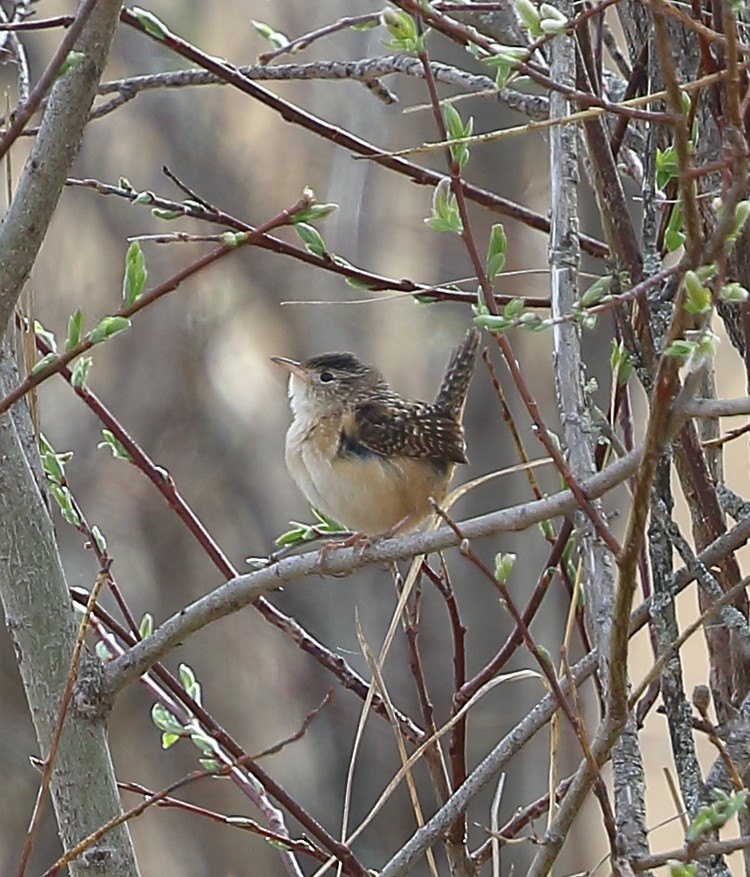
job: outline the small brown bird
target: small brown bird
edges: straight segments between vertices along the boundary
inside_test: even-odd
[[[439,503],[445,496],[455,464],[467,462],[461,421],[469,382],[474,369],[480,333],[472,327],[451,356],[434,403],[406,400],[392,390],[379,370],[358,360],[352,353],[327,353],[299,362],[278,355],[270,359],[290,371],[289,394],[293,420],[286,437],[286,464],[292,477],[312,505],[353,531],[372,537],[414,527],[431,512],[430,497]]]

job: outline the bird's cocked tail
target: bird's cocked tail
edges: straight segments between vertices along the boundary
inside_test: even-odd
[[[451,356],[435,400],[435,405],[450,413],[453,418],[460,422],[464,406],[470,380],[474,370],[480,339],[480,331],[473,326],[467,332],[460,345],[456,347]]]

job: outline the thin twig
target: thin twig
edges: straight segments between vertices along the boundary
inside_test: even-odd
[[[9,125],[0,137],[0,159],[2,159],[12,144],[16,140],[54,82],[63,63],[79,38],[90,15],[96,5],[97,0],[83,0],[76,13],[75,19],[64,36],[43,73],[32,90],[27,101],[15,111]]]

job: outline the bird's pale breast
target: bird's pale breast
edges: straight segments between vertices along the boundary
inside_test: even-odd
[[[378,454],[339,455],[340,419],[322,418],[314,424],[295,419],[286,435],[286,462],[291,475],[310,503],[351,530],[370,535],[381,535],[408,518],[405,529],[413,527],[431,512],[430,496],[439,502],[444,498],[450,473],[425,459],[405,457],[385,457]]]

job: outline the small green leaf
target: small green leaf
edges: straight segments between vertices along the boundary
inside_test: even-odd
[[[472,305],[472,310],[475,316],[485,316],[490,315],[490,311],[484,293],[480,285],[477,289],[477,301],[475,305]]]
[[[68,323],[68,332],[65,344],[65,350],[69,351],[80,343],[83,330],[84,320],[83,310],[79,307],[69,318]]]
[[[282,546],[294,545],[315,539],[320,535],[335,534],[349,531],[339,523],[312,506],[312,512],[316,519],[316,523],[311,524],[295,521],[289,521],[293,528],[276,538],[275,544]]]
[[[90,356],[81,356],[75,363],[72,370],[71,380],[71,384],[74,388],[79,389],[84,386],[90,370],[93,364],[93,358]]]
[[[515,325],[515,321],[502,316],[487,314],[481,314],[474,317],[473,321],[476,326],[480,328],[484,328],[492,332],[503,332]]]
[[[424,33],[420,34],[413,16],[401,10],[386,8],[380,14],[380,23],[386,28],[393,39],[389,41],[383,41],[383,45],[394,50],[408,52],[420,52],[424,50]]]
[[[217,749],[217,745],[213,738],[201,727],[193,723],[190,735],[191,742],[205,755],[212,755]]]
[[[291,849],[291,845],[286,844],[281,841],[274,838],[268,838],[267,841],[268,845],[276,849],[283,851],[287,851]]]
[[[540,18],[540,27],[544,33],[564,32],[567,28],[568,22],[567,16],[555,7],[549,3],[542,3],[539,8]]]
[[[167,27],[161,22],[159,18],[152,13],[139,7],[132,7],[132,11],[145,31],[149,34],[163,40],[171,35]]]
[[[739,812],[746,812],[747,806],[748,789],[745,789],[728,794],[721,789],[715,788],[713,792],[713,802],[700,808],[696,816],[689,826],[686,837],[690,841],[697,841],[704,835],[718,830],[724,826],[732,816]]]
[[[152,215],[156,218],[167,221],[170,221],[185,215],[184,210],[172,209],[167,209],[155,207],[151,211]]]
[[[91,529],[91,535],[98,550],[102,554],[106,552],[107,548],[107,544],[106,539],[100,530],[98,526],[94,525]]]
[[[159,703],[155,703],[152,708],[151,713],[151,717],[154,724],[160,731],[165,731],[182,736],[184,732],[184,727],[172,714],[166,707]]]
[[[541,33],[545,35],[550,34],[562,34],[566,32],[568,28],[567,20],[560,21],[560,20],[552,18],[542,18],[539,25]]]
[[[139,241],[132,241],[127,250],[125,260],[125,269],[122,290],[122,297],[126,307],[134,304],[143,292],[148,274],[145,263],[145,258]]]
[[[458,140],[471,136],[473,132],[473,118],[469,119],[466,125],[464,125],[460,115],[452,104],[448,103],[443,106],[443,116],[449,140]],[[454,144],[450,146],[451,156],[461,169],[467,164],[469,157],[469,150],[467,146],[463,144]]]
[[[529,0],[514,0],[514,5],[517,16],[522,27],[533,37],[538,37],[542,35],[540,27],[540,14],[535,5]]]
[[[122,459],[132,463],[132,458],[127,450],[120,440],[108,429],[103,429],[102,434],[104,441],[99,443],[96,447],[101,448],[106,447],[110,449],[114,458]]]
[[[205,771],[213,772],[221,770],[221,764],[217,760],[208,758],[200,758],[199,763]]]
[[[283,533],[274,540],[274,544],[283,547],[295,545],[308,540],[314,537],[314,533],[309,526],[302,524],[298,524],[293,528]],[[290,522],[294,524],[297,522]]]
[[[548,650],[541,646],[537,646],[537,656],[542,664],[544,664],[549,668],[554,670],[554,665],[550,654]]]
[[[69,509],[61,509],[62,516],[66,522],[70,525],[74,527],[78,527],[82,524],[79,516],[75,509]]]
[[[582,308],[590,307],[599,303],[609,290],[612,282],[612,277],[608,275],[600,278],[584,291],[579,303]]]
[[[315,256],[322,258],[326,252],[326,248],[324,240],[320,233],[312,226],[304,222],[297,222],[294,226],[295,230],[308,251]]]
[[[663,190],[671,179],[675,179],[679,173],[679,163],[676,151],[672,145],[663,150],[657,148],[655,161],[656,169],[655,180],[658,189]]]
[[[349,276],[345,277],[345,282],[350,286],[357,289],[373,290],[376,289],[376,286],[366,281],[356,278]],[[338,261],[336,258],[334,261]]]
[[[186,664],[180,664],[178,670],[181,683],[185,689],[188,692],[196,682],[196,677],[191,667]]]
[[[527,47],[521,46],[498,45],[494,47],[496,53],[483,59],[489,66],[496,66],[506,64],[514,65],[525,60],[529,51]]]
[[[486,264],[486,269],[489,280],[493,280],[497,275],[503,271],[506,263],[507,237],[502,223],[496,223],[491,227]]]
[[[79,526],[81,522],[77,511],[74,506],[73,499],[67,487],[52,482],[48,482],[48,488],[50,493],[59,505],[62,516],[66,521],[73,526]]]
[[[496,580],[502,584],[506,582],[514,566],[517,556],[515,553],[498,553],[495,557],[495,568],[494,573]]]
[[[522,297],[517,297],[510,300],[505,306],[503,310],[503,316],[510,320],[520,318],[524,311],[525,303],[525,299]]]
[[[750,214],[750,201],[745,200],[738,203],[735,212],[732,227],[727,237],[728,243],[733,243],[741,232]]]
[[[106,316],[100,322],[92,331],[89,336],[89,341],[93,344],[98,344],[130,328],[131,322],[129,318],[120,316]]]
[[[135,197],[131,202],[132,205],[141,204],[149,204],[153,203],[154,197],[153,193],[149,191],[143,191],[136,195]]]
[[[433,216],[425,218],[424,222],[435,231],[459,234],[463,233],[463,225],[457,210],[454,214],[453,212],[447,217]]]
[[[530,311],[526,311],[520,315],[517,321],[519,328],[534,331],[542,328],[546,328],[546,321],[543,321],[539,315]]]
[[[664,238],[665,246],[669,252],[673,252],[683,245],[686,238],[684,230],[684,223],[682,205],[678,202],[672,206],[669,215],[667,227]]]
[[[615,381],[618,386],[622,386],[626,385],[633,371],[633,365],[628,352],[623,342],[615,342],[613,339],[611,348],[610,363]]]
[[[498,88],[503,88],[506,84],[511,74],[516,71],[520,63],[525,61],[528,56],[528,48],[521,46],[507,46],[495,45],[495,54],[481,58],[487,65],[496,68],[496,77],[495,82]]]
[[[55,453],[54,449],[50,443],[47,440],[44,434],[40,433],[38,437],[40,453]]]
[[[322,533],[333,533],[348,532],[347,528],[342,525],[337,521],[315,507],[311,507],[311,511],[319,523],[314,526],[316,530]]]
[[[671,859],[667,861],[667,866],[669,867],[670,877],[696,877],[698,867],[696,863],[686,863]]]
[[[683,339],[677,339],[664,350],[663,355],[672,357],[685,358],[689,356],[694,350],[696,346],[696,342]]]
[[[286,47],[290,42],[287,36],[281,32],[275,30],[269,25],[263,22],[256,20],[251,20],[251,25],[258,34],[271,45],[277,49]]]
[[[556,535],[553,523],[548,518],[539,523],[539,528],[544,537],[547,541],[554,542],[556,539]]]
[[[338,209],[338,205],[334,203],[314,203],[298,211],[292,217],[293,224],[303,223],[307,223],[320,220],[325,218]]]
[[[247,817],[235,816],[227,816],[224,820],[226,824],[241,827],[247,826],[252,827],[254,821]]]
[[[45,329],[41,323],[35,320],[34,323],[34,333],[44,341],[53,353],[57,353],[56,339],[53,333]]]
[[[222,243],[226,246],[233,248],[239,247],[248,240],[249,234],[245,232],[240,232],[226,231],[221,235]]]
[[[695,272],[689,269],[685,274],[683,280],[686,295],[685,304],[685,308],[688,313],[698,315],[707,313],[712,309],[713,299],[711,290],[703,285]]]
[[[60,456],[52,451],[48,451],[42,454],[41,459],[43,469],[48,479],[60,486],[65,479],[64,466]]]
[[[539,8],[541,16],[545,18],[554,18],[564,23],[567,23],[567,16],[550,3],[542,3]]]
[[[48,353],[39,359],[35,364],[31,370],[30,375],[34,376],[45,370],[49,366],[57,359],[56,354],[52,353]]]
[[[458,207],[457,200],[451,189],[451,183],[449,178],[445,177],[440,180],[433,193],[432,208],[431,216],[423,221],[434,230],[460,234],[463,230],[463,225]]]
[[[80,66],[86,58],[86,54],[84,52],[76,51],[70,51],[59,68],[56,78],[58,79],[62,77],[70,71]]]
[[[141,639],[144,639],[152,634],[154,621],[153,617],[150,613],[146,612],[141,619],[139,626],[139,635]]]
[[[680,230],[676,230],[669,228],[665,231],[664,242],[668,252],[674,252],[684,245],[686,238],[685,233]]]
[[[95,645],[95,653],[98,659],[103,663],[107,663],[114,658],[114,654],[108,644],[103,641],[98,640]]]
[[[750,294],[747,289],[735,281],[726,284],[722,286],[719,292],[719,298],[723,301],[729,303],[743,302],[747,300]]]
[[[181,739],[182,735],[169,732],[163,732],[161,736],[161,745],[164,750],[168,749]]]
[[[353,288],[372,290],[377,288],[370,282],[350,276],[346,276],[344,281]],[[345,268],[356,269],[354,265],[344,258],[335,254],[329,254],[324,252],[323,257],[327,255],[330,256],[335,264]]]
[[[507,84],[511,74],[513,72],[515,65],[510,63],[496,64],[495,85],[497,89],[503,89]]]
[[[718,344],[720,340],[718,336],[706,328],[700,335],[693,349],[683,365],[688,373],[696,373],[713,359]]]
[[[715,277],[718,270],[718,267],[716,263],[703,264],[695,270],[695,274],[696,274],[701,283],[707,283]]]

